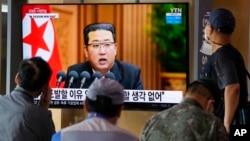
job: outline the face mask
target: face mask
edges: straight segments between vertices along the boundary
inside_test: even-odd
[[[203,41],[202,48],[201,46],[200,52],[206,55],[212,55],[213,51],[212,53],[212,45],[207,42],[208,41]]]
[[[213,51],[212,53],[212,48],[211,41],[208,39],[205,28],[204,30],[204,36],[205,40],[203,42],[202,46],[200,50],[200,52],[206,55],[212,55]]]
[[[210,44],[211,44],[211,42],[207,35],[206,31],[206,27],[204,30],[204,37],[206,41]]]

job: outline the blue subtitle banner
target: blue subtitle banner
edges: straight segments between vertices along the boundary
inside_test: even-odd
[[[166,24],[182,24],[182,13],[166,13]]]

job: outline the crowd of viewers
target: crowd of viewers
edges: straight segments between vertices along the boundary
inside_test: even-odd
[[[178,104],[172,107],[157,113],[148,120],[143,129],[140,136],[118,127],[117,123],[123,109],[124,103],[124,89],[143,89],[139,68],[135,66],[115,59],[116,53],[115,29],[112,24],[104,23],[99,23],[91,24],[84,29],[85,41],[85,56],[90,59],[86,62],[74,65],[69,67],[68,72],[75,69],[79,73],[83,70],[87,69],[89,73],[100,72],[102,76],[111,71],[116,76],[114,80],[108,78],[102,77],[85,84],[84,88],[88,88],[83,108],[88,115],[83,121],[64,128],[56,132],[49,107],[52,91],[49,85],[49,81],[52,73],[51,69],[47,62],[40,57],[32,57],[21,61],[15,78],[16,86],[10,93],[0,97],[0,112],[5,114],[0,114],[0,141],[74,141],[78,140],[105,141],[160,141],[164,140],[173,141],[225,141],[229,140],[230,130],[230,124],[240,124],[237,113],[245,106],[245,100],[247,95],[246,88],[246,75],[241,72],[228,54],[236,56],[238,64],[245,68],[244,62],[241,56],[230,43],[230,38],[235,26],[235,20],[231,12],[226,9],[220,8],[213,11],[210,16],[205,30],[206,38],[212,45],[213,53],[212,58],[206,66],[201,78],[195,80],[189,84],[186,91],[183,95],[183,100]],[[33,99],[40,96],[39,105],[34,104]],[[81,82],[74,82],[73,87],[78,87]],[[222,115],[217,113],[218,109],[224,113]],[[225,48],[231,48],[227,51]],[[236,51],[236,55],[232,53]]]
[[[211,79],[206,78],[197,80],[191,83],[187,89],[182,102],[170,108],[158,113],[148,120],[144,128],[140,137],[137,136],[130,132],[118,127],[117,122],[122,113],[124,101],[124,88],[118,81],[107,78],[96,79],[90,86],[86,95],[86,99],[83,107],[88,114],[87,118],[80,122],[65,128],[60,131],[56,132],[53,123],[51,113],[48,109],[51,97],[51,89],[48,84],[51,76],[51,70],[46,61],[39,57],[32,58],[23,60],[20,64],[15,80],[17,84],[16,88],[9,94],[0,97],[0,111],[7,114],[0,114],[0,140],[7,141],[47,141],[88,140],[96,141],[100,140],[105,141],[130,141],[138,141],[140,138],[142,141],[173,140],[182,140],[187,141],[202,140],[221,141],[228,140],[228,134],[221,120],[211,113],[218,107],[220,100],[220,90],[217,84]],[[39,105],[33,104],[33,98],[37,97],[41,94]]]

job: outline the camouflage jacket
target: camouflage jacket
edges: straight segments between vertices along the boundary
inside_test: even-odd
[[[191,99],[184,99],[181,103],[161,112],[158,113],[151,118],[146,124],[142,132],[141,137],[141,141],[228,141],[228,135],[222,122],[216,117],[210,113],[208,113],[202,109],[201,105],[195,101]]]

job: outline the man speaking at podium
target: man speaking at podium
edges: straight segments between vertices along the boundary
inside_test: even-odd
[[[85,81],[82,88],[88,88],[93,81],[97,76],[92,76],[96,72],[100,72],[101,77],[105,77],[110,72],[114,74],[114,79],[118,81],[125,89],[143,89],[143,85],[140,74],[140,68],[131,64],[116,60],[117,47],[116,38],[115,28],[113,24],[107,23],[92,23],[94,24],[87,25],[84,29],[84,40],[85,44],[84,47],[85,55],[88,61],[70,66],[67,71],[67,75],[71,72],[77,72],[77,74],[81,74],[83,71],[87,71],[92,77],[90,80]],[[80,88],[81,84],[81,78],[74,81],[69,85],[69,78],[67,76],[64,88]]]

